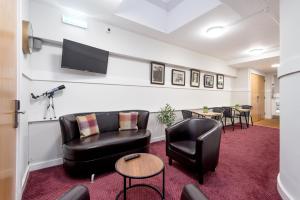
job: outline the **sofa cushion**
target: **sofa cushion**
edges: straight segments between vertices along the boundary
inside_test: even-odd
[[[138,112],[120,112],[119,115],[119,129],[120,131],[125,130],[134,130],[138,129],[137,124],[138,116]]]
[[[77,116],[76,118],[78,125],[80,133],[80,136],[81,138],[86,137],[97,134],[99,134],[99,130],[98,125],[96,118],[96,116],[93,112],[93,114],[91,114],[83,116]]]
[[[140,130],[131,130],[121,131],[107,132],[95,135],[85,138],[81,138],[75,139],[63,145],[64,157],[65,159],[83,161],[108,156],[126,151],[130,148],[131,149],[140,148],[149,145],[151,133],[147,130],[144,129]]]
[[[172,142],[171,141],[170,146],[172,150],[182,154],[192,159],[196,158],[195,157],[196,151],[196,142],[191,140],[184,140],[180,141]]]

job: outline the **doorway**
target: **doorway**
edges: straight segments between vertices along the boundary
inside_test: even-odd
[[[252,112],[253,122],[256,122],[264,119],[265,117],[265,77],[257,74],[253,74],[252,72],[251,77],[251,98]]]

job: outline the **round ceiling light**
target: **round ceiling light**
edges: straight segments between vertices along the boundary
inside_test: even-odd
[[[211,27],[206,30],[206,36],[210,38],[216,38],[221,36],[225,31],[225,27],[221,26],[215,26]]]
[[[272,64],[271,67],[273,68],[277,68],[281,65],[278,63],[274,64]]]
[[[258,55],[262,54],[265,50],[262,48],[254,48],[256,49],[252,49],[248,51],[248,54],[253,55]]]

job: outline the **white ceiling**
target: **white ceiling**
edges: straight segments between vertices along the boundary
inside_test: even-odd
[[[124,2],[134,0],[42,0],[38,0],[57,4],[79,10],[94,16],[107,23],[141,34],[163,41],[221,59],[230,62],[241,58],[248,57],[246,53],[249,49],[254,48],[261,47],[266,49],[265,53],[267,53],[279,50],[279,0],[220,0],[222,3],[213,9],[209,10],[187,22],[173,32],[165,33],[156,30],[150,27],[116,15]],[[140,1],[146,1],[158,9],[169,12],[183,6],[184,2],[192,0],[137,0]],[[224,35],[215,39],[209,39],[202,34],[207,28],[214,25],[221,25],[227,27]],[[138,6],[133,6],[131,10],[139,10]],[[198,2],[207,2],[207,0],[196,0]],[[171,19],[175,21],[179,19],[175,16]],[[155,11],[152,15],[156,15]]]
[[[252,61],[241,63],[236,64],[232,65],[232,67],[239,68],[250,68],[258,70],[265,73],[277,73],[277,68],[272,68],[271,66],[274,64],[278,64],[280,63],[280,59],[277,55],[276,57],[266,58]]]

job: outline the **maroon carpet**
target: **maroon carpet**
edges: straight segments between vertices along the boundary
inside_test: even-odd
[[[266,200],[279,200],[280,198],[276,189],[276,179],[279,169],[279,130],[265,127],[254,126],[244,130],[236,129],[233,133],[229,128],[222,137],[220,157],[220,161],[215,173],[209,173],[205,176],[204,185],[199,185],[194,174],[189,172],[179,164],[174,162],[173,166],[168,166],[165,154],[165,142],[160,142],[151,145],[151,152],[159,156],[164,160],[166,167],[166,199],[179,199],[182,188],[185,184],[192,183],[196,184],[211,200],[249,200],[253,199]],[[64,172],[62,166],[59,166],[37,171],[30,173],[26,188],[23,195],[23,200],[50,200],[57,199],[65,191],[75,185],[80,183],[88,186],[90,191],[92,200],[106,199],[105,200],[115,199],[116,194],[122,189],[122,177],[114,172],[98,175],[94,183],[90,183],[88,179],[79,180],[70,178]],[[150,190],[142,188],[136,188],[128,191],[128,199],[159,199],[159,196],[154,192]],[[161,187],[161,176],[157,176],[143,181]]]

